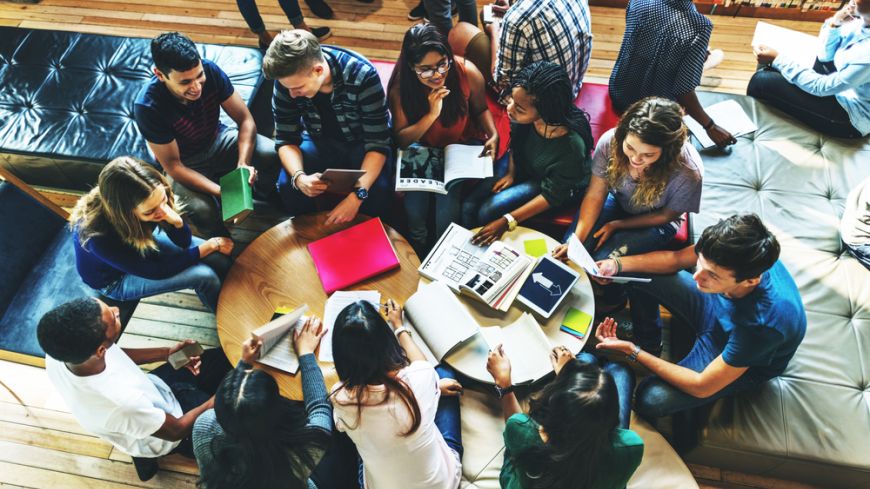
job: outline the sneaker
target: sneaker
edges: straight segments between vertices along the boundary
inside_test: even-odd
[[[132,457],[134,467],[140,480],[144,482],[149,480],[155,476],[159,469],[158,463],[156,458],[148,458]]]
[[[422,2],[418,4],[418,5],[411,9],[407,16],[407,19],[413,21],[418,21],[423,19],[426,15],[426,11],[424,6]]]
[[[703,66],[703,72],[714,68],[719,65],[723,61],[725,56],[724,52],[720,49],[717,49],[708,51],[708,56]]]
[[[330,37],[332,33],[329,27],[311,27],[310,31],[320,42]]]
[[[318,17],[325,19],[330,19],[334,18],[334,13],[330,6],[322,0],[306,0],[306,3],[311,11]]]

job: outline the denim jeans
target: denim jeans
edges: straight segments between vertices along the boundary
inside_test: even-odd
[[[150,279],[130,274],[126,274],[116,281],[99,291],[107,297],[120,301],[131,301],[164,293],[177,291],[185,289],[193,289],[203,304],[215,313],[222,283],[222,279],[226,274],[231,264],[231,260],[227,257],[218,253],[214,253],[201,262],[190,267],[171,277],[160,279]],[[154,234],[160,253],[175,254],[187,252],[173,243],[161,230]],[[191,246],[197,246],[204,242],[201,238],[193,237]]]
[[[610,361],[587,352],[580,352],[576,358],[583,363],[587,363],[596,364],[602,367],[613,378],[617,391],[619,399],[619,427],[623,429],[629,429],[631,414],[632,397],[635,384],[635,376],[631,369],[624,363]]]
[[[359,169],[366,154],[364,142],[350,143],[327,138],[312,139],[306,130],[302,135],[303,140],[300,146],[303,157],[303,170],[309,174],[322,172],[329,168],[346,169]],[[392,179],[393,155],[387,155],[385,163],[378,177],[368,192],[368,196],[361,206],[359,212],[369,216],[386,217],[393,195]],[[285,211],[294,216],[316,211],[315,200],[292,188],[289,175],[282,169],[278,178],[277,186]]]
[[[408,224],[409,238],[415,249],[423,249],[427,247],[430,240],[428,225],[428,219],[430,204],[434,199],[435,205],[435,238],[441,236],[450,224],[460,220],[461,196],[464,185],[458,184],[452,187],[446,195],[428,192],[415,191],[405,192],[404,197],[404,203]]]
[[[475,0],[421,0],[426,10],[428,20],[446,36],[452,28],[452,6],[455,1],[458,7],[459,21],[469,23],[475,26],[478,26],[478,19],[477,4]]]
[[[859,245],[855,246],[845,244],[846,247],[851,254],[865,267],[870,271],[870,244]]]
[[[663,249],[673,238],[677,231],[671,222],[657,226],[642,228],[617,230],[598,250],[594,250],[599,240],[593,236],[605,224],[612,221],[633,216],[622,208],[613,194],[608,193],[598,218],[584,243],[585,247],[596,261],[602,260],[615,256],[636,255]],[[601,293],[600,300],[605,304],[624,303],[625,287],[621,284],[611,284],[600,288]],[[563,239],[566,243],[577,226],[580,214],[579,209]]]
[[[173,192],[184,205],[183,211],[195,228],[199,236],[230,236],[222,220],[219,198],[186,187],[178,182],[172,181]],[[220,177],[235,169],[238,163],[238,130],[233,128],[224,128],[217,136],[211,147],[204,152],[185,159],[184,165],[202,174],[213,181],[218,182]],[[255,138],[255,146],[250,164],[257,170],[258,178],[253,189],[266,198],[275,191],[275,183],[280,166],[280,162],[272,140],[258,134]]]
[[[204,403],[214,394],[224,377],[232,368],[221,348],[213,348],[202,352],[200,374],[195,376],[186,368],[175,370],[167,363],[150,372],[164,381],[169,387],[182,407],[182,411],[186,413]],[[194,458],[191,439],[189,434],[173,452],[182,454],[190,458]]]
[[[770,67],[765,67],[754,74],[747,87],[747,95],[765,102],[797,119],[816,131],[836,137],[847,138],[861,138],[861,134],[855,129],[850,120],[848,114],[833,95],[821,97],[808,93],[785,79],[782,74]],[[822,63],[817,60],[813,69],[820,74],[830,74],[837,70],[832,63]]]
[[[463,453],[461,434],[460,400],[458,396],[447,396],[441,395],[439,400],[434,422],[449,448],[457,455],[457,459],[461,461]],[[456,373],[451,367],[441,364],[435,368],[440,379],[456,379]],[[359,467],[359,483],[360,487],[364,487],[364,468],[362,460],[360,458]]]
[[[628,288],[632,320],[636,338],[642,348],[660,345],[662,323],[659,314],[659,305],[663,306],[675,316],[695,328],[696,340],[692,350],[677,364],[700,373],[720,354],[728,338],[720,337],[725,333],[715,328],[717,319],[712,302],[716,296],[699,291],[691,274],[683,270],[676,274],[655,276],[649,284],[633,284]],[[635,409],[641,416],[650,419],[669,415],[706,404],[741,391],[757,387],[768,379],[746,372],[736,380],[709,398],[697,398],[682,391],[656,376],[649,377],[641,382],[636,393]]]
[[[266,29],[257,7],[255,0],[237,0],[237,5],[240,12],[251,31],[258,34],[264,32]],[[288,19],[293,26],[298,26],[303,22],[304,18],[299,6],[298,0],[277,0],[280,6]]]

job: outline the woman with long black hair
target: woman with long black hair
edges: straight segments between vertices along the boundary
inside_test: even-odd
[[[573,104],[571,83],[564,68],[550,62],[540,61],[523,68],[513,80],[507,110],[511,123],[510,157],[506,168],[496,168],[496,175],[502,175],[485,186],[486,181],[465,198],[462,207],[463,224],[467,226],[484,225],[472,240],[477,244],[488,244],[501,237],[504,232],[514,229],[518,223],[550,209],[561,209],[579,205],[589,181],[591,170],[590,150],[593,143],[588,116]]]
[[[215,395],[214,409],[207,411],[198,418],[193,429],[194,452],[201,472],[199,487],[206,489],[324,489],[334,487],[331,478],[339,475],[334,470],[314,472],[329,447],[333,427],[332,411],[323,377],[314,353],[325,331],[318,319],[312,317],[294,334],[293,343],[299,358],[304,405],[281,397],[275,380],[262,370],[252,368],[263,344],[250,339],[244,342],[241,361],[223,380]]]
[[[504,431],[505,449],[504,462],[500,477],[502,489],[624,489],[629,479],[640,464],[643,454],[643,441],[636,433],[628,429],[633,376],[626,365],[610,361],[603,369],[593,355],[583,352],[575,358],[566,347],[554,347],[550,357],[557,377],[531,400],[528,414],[524,413],[512,389],[510,362],[500,347],[490,352],[487,367],[500,393],[506,426]]]
[[[355,444],[362,462],[360,469],[360,486],[369,489],[457,489],[460,483],[462,447],[458,396],[463,388],[454,378],[453,372],[444,367],[432,368],[407,329],[403,327],[402,308],[390,299],[384,307],[387,320],[368,302],[356,302],[343,309],[336,319],[333,341],[333,357],[340,382],[334,387],[332,396],[337,430],[346,432]]]

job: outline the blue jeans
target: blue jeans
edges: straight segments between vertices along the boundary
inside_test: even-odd
[[[460,401],[459,396],[447,396],[441,395],[439,401],[434,422],[449,448],[457,454],[460,461],[463,454],[461,434]],[[456,375],[453,369],[443,364],[435,367],[440,379],[455,379]],[[359,483],[360,487],[364,487],[364,470],[363,461],[360,459],[359,468]]]
[[[622,208],[613,194],[608,193],[597,220],[583,245],[597,262],[615,256],[636,255],[663,249],[674,237],[676,230],[671,223],[646,228],[626,229],[616,231],[611,236],[598,250],[594,251],[599,239],[593,237],[595,233],[608,222],[633,216]],[[600,300],[605,304],[624,303],[624,286],[620,284],[611,284],[601,288]],[[580,214],[579,209],[564,237],[563,242],[567,242],[576,229]]]
[[[865,267],[870,271],[870,244],[859,245],[855,246],[845,244],[846,247],[851,254]]]
[[[303,170],[309,174],[322,172],[329,168],[344,169],[360,169],[366,153],[364,141],[350,143],[327,138],[312,139],[306,130],[302,136],[303,140],[299,147],[303,156]],[[368,192],[368,197],[362,204],[359,212],[369,216],[386,217],[393,195],[392,178],[393,158],[392,153],[386,156],[385,164],[378,177]],[[292,188],[289,175],[282,169],[278,178],[277,186],[285,211],[292,216],[313,212],[317,210],[315,200]]]
[[[463,22],[467,22],[475,26],[478,26],[477,4],[475,0],[422,0],[429,21],[446,36],[452,28],[452,5],[455,1],[458,7],[459,21]]]
[[[101,293],[110,298],[120,301],[131,301],[164,293],[177,291],[185,289],[193,289],[203,304],[215,313],[223,278],[228,270],[231,263],[230,258],[214,253],[201,262],[194,265],[171,277],[160,279],[150,279],[130,274],[126,274],[116,281],[102,289]],[[175,254],[186,252],[171,241],[161,230],[154,234],[160,253]],[[191,246],[197,246],[203,243],[203,239],[193,236]]]
[[[632,397],[635,384],[635,376],[631,369],[624,363],[610,361],[587,352],[580,352],[576,358],[583,363],[597,364],[610,374],[615,383],[619,399],[619,427],[623,429],[629,429],[630,422]]]
[[[632,319],[635,335],[641,347],[646,348],[651,345],[660,346],[662,321],[659,315],[659,305],[663,306],[685,323],[695,328],[696,340],[692,350],[677,364],[700,373],[717,357],[722,353],[722,349],[727,342],[724,332],[716,327],[715,308],[711,306],[715,296],[699,291],[691,274],[685,271],[672,275],[655,276],[649,284],[632,284],[628,289]],[[665,416],[713,402],[718,399],[745,390],[757,387],[768,379],[746,372],[736,380],[709,398],[697,398],[682,391],[656,376],[652,376],[641,382],[637,389],[635,408],[639,415],[649,419]]]
[[[215,348],[204,351],[201,357],[201,366],[199,375],[194,376],[186,367],[175,371],[167,362],[150,373],[164,381],[173,393],[181,406],[183,412],[186,413],[206,402],[216,391],[224,377],[232,368],[221,348]],[[180,453],[190,458],[194,458],[191,435],[187,435],[172,453]]]
[[[404,202],[408,224],[409,237],[415,249],[427,247],[429,240],[429,234],[427,225],[430,203],[433,199],[435,203],[435,237],[440,237],[452,222],[458,222],[460,218],[461,196],[463,185],[457,184],[452,187],[446,195],[428,192],[412,191],[404,193]]]
[[[264,23],[259,13],[255,0],[237,0],[237,5],[240,12],[251,31],[258,34],[266,30]],[[295,26],[300,25],[304,19],[297,0],[277,0],[289,21]]]

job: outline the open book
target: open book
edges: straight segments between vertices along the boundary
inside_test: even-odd
[[[258,362],[292,374],[296,373],[299,368],[299,361],[293,345],[292,338],[293,331],[307,320],[305,314],[308,310],[307,305],[303,305],[298,308],[273,320],[251,332],[252,336],[262,340],[263,344]]]
[[[744,135],[752,133],[756,131],[757,127],[748,116],[740,105],[736,100],[726,100],[704,108],[706,112],[716,123],[716,124],[730,132],[735,138]],[[695,119],[690,116],[686,115],[684,121],[688,128],[704,149],[715,147],[713,140],[708,136],[706,131]]]
[[[364,291],[335,291],[327,300],[324,309],[323,325],[328,330],[321,340],[318,360],[329,362],[334,362],[332,344],[332,339],[336,320],[339,314],[344,308],[357,301],[368,301],[376,310],[380,308],[381,293],[375,290],[366,290]]]
[[[568,258],[586,271],[590,275],[595,277],[608,279],[615,283],[640,282],[646,283],[652,280],[648,278],[642,278],[619,276],[607,276],[601,275],[595,261],[584,247],[575,234],[572,233],[568,242]]]
[[[505,352],[511,359],[513,380],[515,384],[531,382],[547,374],[552,368],[549,361],[550,343],[538,324],[530,314],[524,313],[515,322],[505,326],[480,327],[465,307],[444,283],[433,282],[421,286],[416,293],[409,298],[405,305],[406,318],[419,338],[418,344],[429,361],[434,364],[474,341],[483,341],[487,347],[473,357],[473,362],[479,362],[478,369],[484,371],[487,360],[486,351],[502,344]]]
[[[493,176],[493,159],[488,155],[480,157],[483,147],[479,145],[475,146],[456,144],[446,146],[444,149],[414,145],[398,152],[396,186],[396,191],[424,191],[447,194],[448,189],[460,181],[467,179],[480,179]]]
[[[517,294],[521,285],[532,268],[532,259],[499,241],[485,247],[478,246],[471,243],[472,232],[452,222],[422,263],[418,270],[424,277],[445,283],[450,289],[457,293],[466,293],[498,310],[507,311]]]

